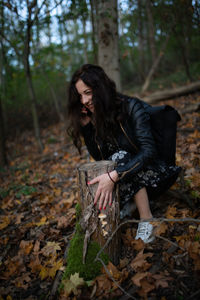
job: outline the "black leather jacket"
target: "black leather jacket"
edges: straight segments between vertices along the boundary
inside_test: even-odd
[[[155,143],[151,131],[149,114],[148,114],[145,109],[150,106],[137,98],[132,98],[125,96],[120,95],[123,101],[127,108],[128,116],[126,120],[119,124],[118,135],[116,139],[118,144],[119,148],[128,152],[131,154],[131,159],[122,166],[116,166],[115,168],[120,178],[129,176],[135,174],[141,170],[147,165],[152,163],[156,159],[157,155]],[[91,156],[96,160],[108,159],[108,157],[114,153],[110,153],[108,147],[100,141],[99,142],[95,136],[95,131],[94,127],[91,122],[82,128],[82,134],[84,138],[87,148]]]

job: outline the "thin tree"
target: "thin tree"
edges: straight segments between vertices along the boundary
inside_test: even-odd
[[[98,16],[97,16],[99,20],[98,25],[98,64],[102,66],[108,75],[116,82],[117,88],[120,92],[121,88],[120,72],[119,59],[118,32],[118,17],[117,0],[113,0],[107,1],[103,0],[99,0],[98,2]]]

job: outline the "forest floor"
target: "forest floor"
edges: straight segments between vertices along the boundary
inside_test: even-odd
[[[86,286],[78,277],[74,278],[73,287],[70,292],[69,287],[58,296],[53,296],[53,287],[60,283],[60,279],[66,265],[67,247],[73,234],[75,222],[75,206],[78,201],[78,190],[76,172],[77,167],[89,160],[86,152],[80,157],[70,141],[66,142],[66,132],[63,124],[59,123],[41,130],[42,140],[45,146],[43,154],[38,154],[32,131],[23,131],[16,139],[8,140],[9,167],[0,171],[0,282],[0,300],[25,299],[30,300],[41,299],[132,299],[117,288],[109,276],[104,272]],[[109,263],[108,268],[117,282],[135,299],[183,300],[200,299],[200,223],[194,222],[165,222],[156,227],[157,238],[154,243],[144,245],[140,240],[135,242],[136,224],[124,227],[122,237],[122,248],[120,264],[116,267]],[[179,123],[177,141],[177,164],[183,167],[183,175],[172,188],[170,193],[166,193],[152,205],[154,217],[177,218],[191,218],[200,219],[200,172],[200,133],[199,112],[193,111],[200,99],[200,94],[194,94],[189,96],[163,102],[172,105],[177,108],[183,118]]]

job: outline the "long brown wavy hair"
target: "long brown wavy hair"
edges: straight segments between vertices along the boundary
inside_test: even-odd
[[[100,66],[89,64],[85,64],[73,74],[69,87],[67,110],[68,130],[67,130],[79,152],[81,152],[81,125],[80,121],[81,117],[81,104],[80,97],[78,93],[75,84],[80,78],[86,85],[92,89],[92,98],[94,106],[94,115],[96,134],[99,138],[103,140],[112,133],[113,135],[116,129],[116,125],[123,117],[125,113],[125,109],[120,98],[119,97],[119,93],[117,93],[115,82],[111,80]]]

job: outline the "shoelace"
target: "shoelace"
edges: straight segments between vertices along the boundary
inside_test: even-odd
[[[138,235],[143,234],[147,232],[148,233],[149,232],[148,227],[148,223],[140,223],[139,226],[138,231]]]

